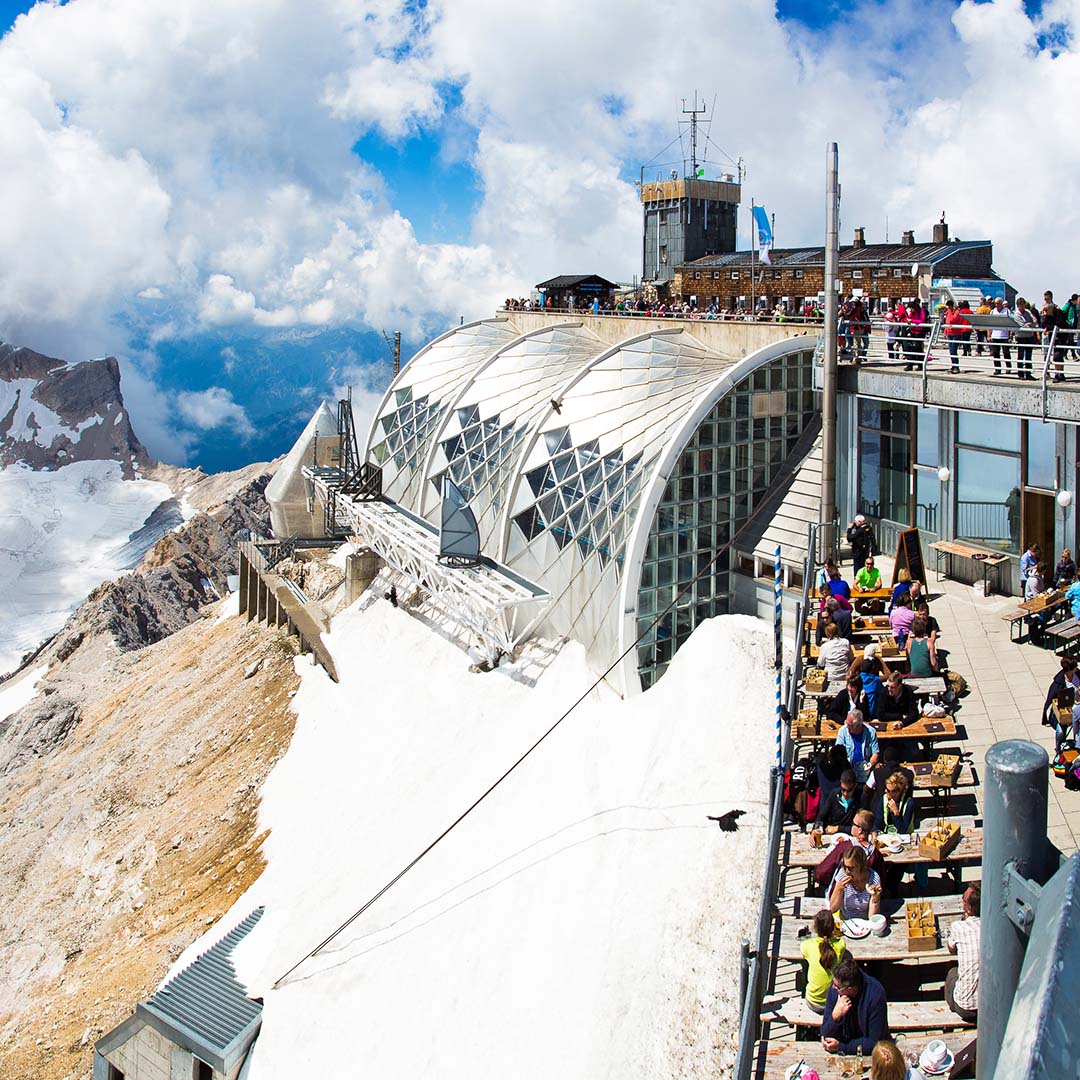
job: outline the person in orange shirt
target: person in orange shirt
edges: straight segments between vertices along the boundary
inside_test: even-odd
[[[945,335],[950,358],[950,374],[959,374],[958,359],[958,351],[961,343],[970,332],[972,327],[969,321],[957,309],[954,301],[950,299],[946,302],[945,325]]]

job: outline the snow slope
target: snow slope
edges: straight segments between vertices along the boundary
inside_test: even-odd
[[[26,651],[34,648],[61,627],[72,610],[97,584],[116,577],[131,565],[122,552],[131,534],[142,526],[158,506],[173,496],[166,484],[141,479],[123,480],[121,464],[109,460],[76,461],[57,470],[39,472],[19,463],[0,470],[0,596],[0,673],[13,669]]]
[[[711,620],[698,629],[655,688],[630,703],[597,689],[520,768],[408,875],[278,990],[272,983],[383,886],[484,790],[594,681],[578,644],[538,652],[492,674],[471,674],[461,653],[409,615],[380,600],[365,610],[356,604],[336,618],[328,641],[342,677],[335,685],[317,668],[304,668],[293,741],[264,786],[259,828],[271,829],[264,849],[269,866],[226,917],[234,923],[262,903],[268,912],[236,952],[239,974],[265,1002],[263,1026],[248,1066],[250,1080],[308,1076],[598,1078],[723,1076],[734,1061],[739,943],[754,923],[765,833],[767,770],[772,750],[771,640],[762,622],[737,616]],[[747,810],[739,833],[722,833],[705,817],[735,807]],[[183,954],[174,972],[222,936],[224,921]]]

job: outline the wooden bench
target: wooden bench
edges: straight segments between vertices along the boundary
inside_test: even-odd
[[[1054,626],[1045,627],[1044,634],[1047,640],[1052,642],[1055,650],[1059,649],[1067,653],[1071,646],[1080,642],[1080,622],[1074,618]]]
[[[891,1031],[917,1031],[970,1027],[974,1025],[959,1016],[943,1001],[928,1001],[915,1002],[889,1001],[888,1006],[889,1027]],[[781,1020],[795,1027],[821,1027],[822,1016],[814,1012],[802,996],[763,1001],[760,1019],[764,1022]]]
[[[1002,621],[1006,621],[1009,625],[1010,640],[1019,643],[1023,636],[1024,625],[1029,613],[1019,609],[1014,612],[1010,612],[1001,616]],[[1019,627],[1020,631],[1014,637],[1014,631]]]
[[[1000,589],[1000,568],[1009,563],[1010,557],[1002,552],[982,548],[957,541],[939,541],[930,545],[936,556],[936,572],[938,581],[942,580],[941,567],[943,559],[951,557],[965,558],[982,565],[983,574],[983,594],[989,596],[988,572],[992,566],[998,571]]]
[[[958,894],[947,894],[931,897],[883,897],[881,908],[882,912],[891,918],[902,914],[906,903],[927,900],[932,904],[935,915],[942,916],[959,916],[962,912],[962,896]],[[778,898],[774,905],[775,912],[783,917],[812,920],[825,904],[824,898],[811,896],[799,895]]]

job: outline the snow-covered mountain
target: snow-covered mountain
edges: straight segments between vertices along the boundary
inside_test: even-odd
[[[0,342],[0,586],[5,602],[0,607],[0,674],[14,669],[24,655],[61,628],[69,613],[94,587],[136,564],[157,539],[183,521],[181,506],[169,485],[149,476],[156,468],[135,434],[121,393],[119,365],[110,357],[75,364]]]

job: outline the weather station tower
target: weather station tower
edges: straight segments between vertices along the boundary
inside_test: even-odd
[[[678,136],[651,161],[641,167],[640,194],[643,211],[642,262],[642,285],[664,294],[679,265],[702,257],[736,250],[737,216],[743,172],[741,159],[733,162],[710,138],[711,121],[704,104],[698,105],[697,92],[689,109],[684,98]],[[682,152],[679,160],[657,163],[677,142]],[[665,177],[659,170],[654,181],[645,181],[646,169],[670,169]],[[719,164],[709,160],[709,148],[724,160]]]

